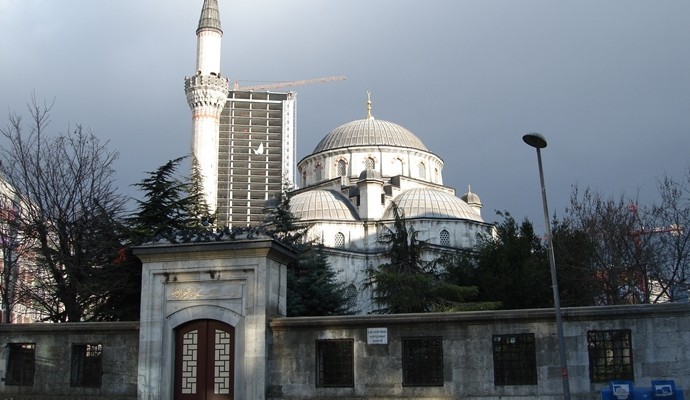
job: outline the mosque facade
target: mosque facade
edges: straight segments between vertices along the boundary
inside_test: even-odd
[[[431,260],[446,252],[474,248],[479,234],[489,234],[492,226],[482,219],[480,197],[469,191],[458,198],[454,188],[443,185],[444,161],[426,146],[418,136],[400,125],[374,117],[370,97],[363,118],[340,125],[327,134],[309,154],[297,163],[297,189],[290,193],[291,212],[308,227],[307,238],[323,245],[339,280],[347,285],[349,293],[357,295],[355,308],[363,314],[375,308],[366,289],[367,270],[385,262],[386,248],[377,240],[385,227],[394,223],[393,206],[397,205],[409,227],[418,232],[418,239],[426,243],[425,257]],[[261,91],[240,92],[230,90],[228,80],[220,74],[220,40],[222,36],[217,0],[204,0],[197,34],[197,74],[186,79],[185,89],[193,116],[193,151],[203,177],[207,202],[222,224],[232,226],[259,225],[265,201],[279,194],[285,177],[294,177],[295,123],[295,97],[290,94]]]
[[[393,208],[395,204],[406,221],[406,227],[416,230],[418,240],[426,242],[424,257],[430,260],[450,251],[473,249],[479,235],[491,233],[491,227],[481,216],[481,201],[479,196],[469,191],[459,199],[454,189],[443,185],[443,160],[427,148],[415,134],[397,124],[373,117],[371,99],[367,100],[366,118],[346,123],[332,130],[320,141],[311,154],[303,158],[297,165],[301,188],[292,192],[290,199],[291,212],[308,227],[307,239],[323,244],[332,267],[338,272],[339,280],[347,284],[349,293],[357,294],[356,309],[363,314],[376,308],[367,289],[367,270],[385,262],[386,247],[377,239],[395,220]]]

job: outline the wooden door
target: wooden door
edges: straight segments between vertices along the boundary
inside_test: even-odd
[[[175,400],[232,400],[234,396],[234,327],[215,320],[196,320],[178,327],[175,331]]]

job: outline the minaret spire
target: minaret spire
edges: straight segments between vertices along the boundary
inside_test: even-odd
[[[198,27],[196,31],[197,43],[196,74],[185,79],[185,91],[188,103],[192,111],[193,131],[192,138],[192,153],[197,162],[202,178],[204,195],[211,214],[215,213],[217,204],[218,166],[218,148],[220,116],[229,94],[229,81],[220,75],[221,43],[222,33],[217,0],[204,0]]]
[[[217,0],[204,0],[197,30],[196,29],[197,41],[197,74],[208,75],[220,75],[221,38],[223,34],[221,26],[218,4]]]
[[[198,27],[197,34],[203,29],[213,29],[218,30],[222,36],[221,24],[219,10],[217,0],[204,0]]]

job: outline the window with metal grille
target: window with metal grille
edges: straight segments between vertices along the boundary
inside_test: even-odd
[[[102,344],[75,344],[72,346],[71,363],[70,386],[75,387],[101,387],[102,363]]]
[[[443,362],[442,337],[421,337],[419,338],[402,338],[402,356],[403,386],[443,386],[444,382],[443,375]]]
[[[422,162],[420,162],[418,166],[418,170],[419,178],[422,179],[426,179],[426,167],[424,163]]]
[[[607,382],[613,380],[634,380],[632,348],[631,330],[626,329],[622,330],[605,330],[587,331],[587,337],[589,362],[590,382]]]
[[[8,351],[7,366],[5,378],[5,385],[32,386],[34,381],[35,359],[35,343],[10,343],[7,345]]]
[[[440,232],[440,244],[443,246],[450,246],[450,235],[448,230],[444,229]]]
[[[344,247],[345,245],[345,237],[343,233],[339,232],[335,234],[334,241],[334,247]]]
[[[316,343],[316,350],[317,360],[316,365],[317,387],[354,387],[354,365],[353,361],[354,355],[354,341],[350,339],[342,340],[318,340]]]
[[[356,310],[357,300],[357,289],[355,285],[351,283],[345,289],[345,297],[347,300],[347,307],[352,310]]]
[[[344,161],[346,160],[339,160],[337,164],[337,168],[338,176],[346,176],[347,174],[347,163]]]
[[[535,341],[534,334],[529,333],[521,334],[493,335],[493,342],[494,383],[496,386],[511,385],[537,385],[537,377]]]
[[[374,170],[375,168],[375,160],[372,158],[370,157],[365,160],[365,169],[368,170]]]

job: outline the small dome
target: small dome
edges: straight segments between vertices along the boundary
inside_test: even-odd
[[[428,151],[427,147],[423,144],[421,140],[411,132],[401,126],[391,122],[376,119],[371,116],[365,119],[357,120],[342,125],[336,128],[326,135],[316,147],[313,153],[318,153],[327,150],[355,146],[390,146],[410,148]]]
[[[404,213],[405,218],[441,218],[464,219],[483,222],[481,216],[466,203],[462,200],[449,193],[427,188],[415,188],[406,191],[400,194],[393,200]],[[384,215],[384,219],[393,219],[392,207],[389,206]]]
[[[468,192],[461,197],[461,199],[467,203],[469,204],[467,205],[478,207],[482,207],[482,204],[479,196],[471,191],[470,187],[468,187]]]
[[[366,169],[361,172],[359,176],[359,180],[376,179],[382,180],[382,176],[381,173],[375,170],[370,169]]]
[[[358,221],[357,213],[349,202],[344,196],[337,192],[330,190],[317,189],[299,193],[294,196],[290,199],[290,209],[294,216],[302,221],[319,220]]]

